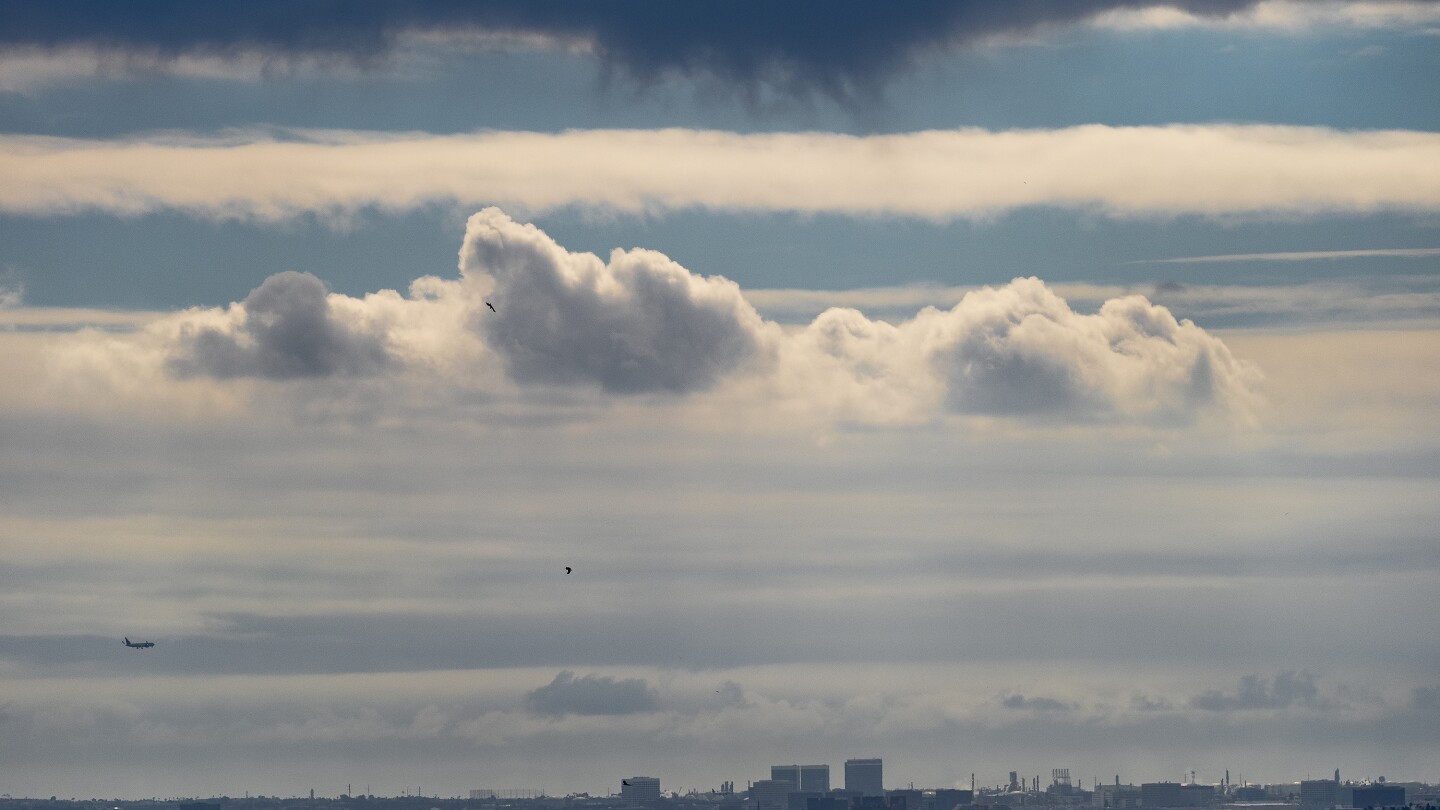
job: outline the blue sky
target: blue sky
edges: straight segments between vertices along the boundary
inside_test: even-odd
[[[0,14],[0,369],[0,611],[0,745],[11,795],[144,796],[431,788],[444,796],[479,787],[611,792],[623,775],[658,774],[666,790],[764,778],[769,764],[883,755],[888,782],[939,787],[1059,766],[1149,782],[1183,769],[1279,782],[1318,773],[1440,780],[1440,638],[1436,638],[1440,372],[1440,4],[1428,2],[918,3],[897,14],[872,6],[638,3],[362,5],[340,20],[309,4],[232,3],[203,12],[159,0],[130,6],[13,4]],[[122,648],[120,636],[156,640],[145,653]]]

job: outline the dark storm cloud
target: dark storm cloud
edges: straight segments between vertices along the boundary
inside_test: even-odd
[[[645,712],[655,709],[655,697],[645,680],[636,678],[619,680],[606,676],[588,675],[577,677],[568,670],[560,673],[548,684],[526,694],[526,708],[537,714],[556,716],[567,714],[600,715],[615,715]]]
[[[0,47],[92,46],[176,56],[187,53],[224,53],[251,50],[283,54],[342,56],[362,63],[383,56],[403,33],[420,30],[493,31],[589,40],[606,64],[644,82],[669,73],[705,74],[751,89],[762,83],[793,92],[818,92],[841,97],[874,90],[922,54],[991,35],[1023,32],[1047,25],[1071,23],[1108,9],[1164,5],[1203,15],[1222,16],[1253,5],[1256,0],[1013,0],[1004,4],[979,0],[922,0],[899,4],[879,4],[864,0],[811,0],[779,3],[762,0],[640,0],[602,3],[598,0],[364,1],[338,5],[328,0],[254,0],[245,3],[199,4],[177,0],[139,0],[132,2],[27,0],[0,5]]]
[[[1272,682],[1260,675],[1247,675],[1241,679],[1235,692],[1227,693],[1217,690],[1210,690],[1191,699],[1189,704],[1194,708],[1211,711],[1226,711],[1260,709],[1281,709],[1296,705],[1310,706],[1317,704],[1319,693],[1312,675],[1306,672],[1285,671],[1278,674]]]
[[[170,367],[178,376],[208,376],[222,378],[253,376],[278,379],[340,375],[365,375],[387,366],[389,359],[382,334],[347,324],[333,312],[324,283],[309,273],[282,272],[268,278],[243,301],[244,320],[235,328],[203,326],[183,330],[176,353],[170,358]]]

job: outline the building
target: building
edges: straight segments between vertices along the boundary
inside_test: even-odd
[[[792,790],[801,790],[801,768],[797,765],[788,765],[786,766],[771,766],[770,771],[770,780],[775,781],[789,781],[792,785]]]
[[[808,765],[800,767],[801,780],[799,786],[800,790],[808,792],[816,792],[824,794],[830,792],[830,774],[828,765]]]
[[[959,806],[969,805],[973,803],[973,791],[961,789],[936,789],[928,804],[930,810],[952,810]]]
[[[883,796],[883,767],[881,758],[873,759],[853,759],[845,761],[845,790],[859,793],[863,796]]]
[[[1214,785],[1191,783],[1181,785],[1180,793],[1181,801],[1180,807],[1205,807],[1214,802],[1216,791]]]
[[[918,789],[907,788],[884,791],[888,807],[891,810],[924,810],[924,792]]]
[[[810,793],[827,794],[830,789],[828,765],[787,765],[785,766],[771,766],[771,780],[782,780],[791,782],[793,786],[792,790]]]
[[[1142,798],[1140,787],[1127,784],[1097,784],[1092,795],[1092,806],[1101,810],[1132,810],[1141,806]]]
[[[1338,780],[1301,780],[1300,785],[1300,810],[1325,810],[1336,806],[1340,801]]]
[[[658,802],[661,797],[659,778],[639,776],[622,779],[620,795],[626,801],[639,803]]]
[[[1140,802],[1141,806],[1146,808],[1171,807],[1182,807],[1181,785],[1179,783],[1163,782],[1161,783],[1143,783],[1140,787],[1141,795]]]
[[[1341,794],[1349,794],[1347,802],[1341,802],[1352,808],[1373,808],[1403,806],[1407,804],[1406,791],[1404,787],[1380,784],[1372,785],[1355,785],[1343,789]],[[1347,797],[1342,795],[1342,800]]]
[[[772,779],[752,782],[749,789],[749,805],[754,807],[758,810],[787,810],[789,794],[794,790],[794,784],[786,779]]]

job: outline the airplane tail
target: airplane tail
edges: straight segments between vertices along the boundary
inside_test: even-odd
[[[124,639],[124,643],[127,647],[128,646],[130,645],[130,641],[127,636]]]

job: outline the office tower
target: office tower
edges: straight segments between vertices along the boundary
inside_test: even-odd
[[[883,796],[882,759],[854,759],[845,761],[845,790],[854,791],[862,795]]]
[[[800,778],[799,791],[829,793],[830,787],[829,765],[808,765],[800,767]]]
[[[797,765],[790,765],[786,766],[772,766],[770,770],[770,781],[787,781],[791,783],[791,790],[796,791],[801,790],[802,779],[801,768]]]
[[[788,781],[793,785],[792,791],[799,792],[807,792],[828,793],[830,789],[829,772],[829,765],[789,765],[787,766],[771,766],[770,773],[770,779]]]

